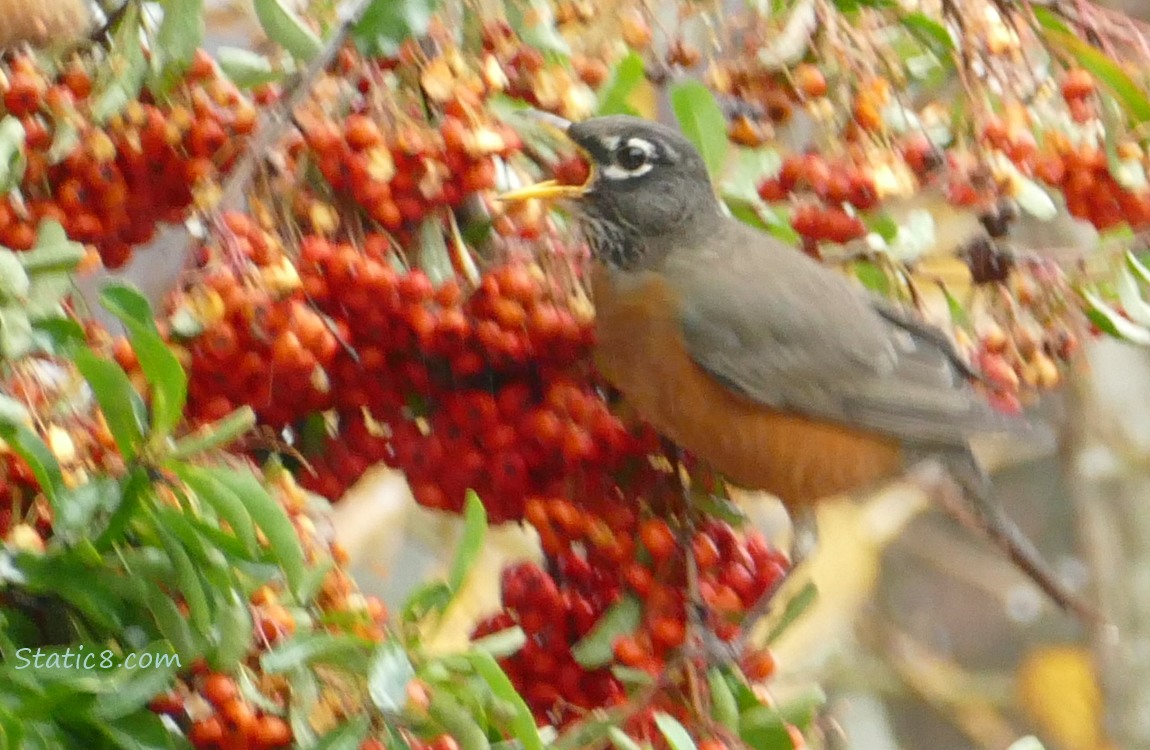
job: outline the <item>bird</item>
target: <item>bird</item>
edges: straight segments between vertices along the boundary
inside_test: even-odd
[[[945,333],[797,249],[732,217],[722,206],[702,155],[684,135],[666,124],[628,115],[607,115],[558,125],[591,165],[590,176],[582,186],[548,180],[500,194],[507,204],[537,198],[569,205],[591,253],[590,286],[595,312],[594,365],[631,410],[673,443],[708,464],[736,486],[774,494],[794,516],[805,516],[821,500],[874,488],[920,465],[940,465],[962,490],[979,525],[1058,605],[1095,620],[1094,610],[1064,588],[1020,530],[990,498],[990,482],[971,450],[970,439],[978,434],[1029,431],[1029,421],[997,411],[972,384],[978,378]]]

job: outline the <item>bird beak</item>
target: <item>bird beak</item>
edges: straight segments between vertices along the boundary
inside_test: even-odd
[[[557,200],[577,198],[584,194],[590,181],[583,185],[562,184],[555,180],[548,180],[503,193],[498,196],[499,200],[506,203],[521,202],[534,199],[553,201]],[[523,114],[568,136],[568,130],[572,123],[568,120],[548,112],[537,110],[525,110]],[[571,141],[583,153],[583,147]]]
[[[498,196],[499,200],[506,203],[519,202],[533,199],[550,200],[560,200],[566,198],[577,198],[586,191],[586,185],[572,185],[562,184],[555,180],[547,180],[503,193]]]

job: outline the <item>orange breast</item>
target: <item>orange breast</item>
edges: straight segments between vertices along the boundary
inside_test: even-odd
[[[621,392],[631,408],[667,437],[716,468],[740,487],[769,491],[790,506],[806,504],[836,494],[864,487],[897,474],[903,460],[898,442],[880,436],[766,408],[728,390],[693,361],[686,349],[676,315],[677,304],[673,290],[656,275],[633,288],[617,289],[602,270],[596,269],[592,277],[596,316],[597,342],[596,363],[605,378]]]

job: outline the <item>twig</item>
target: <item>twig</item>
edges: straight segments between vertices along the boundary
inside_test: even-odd
[[[218,217],[221,210],[238,206],[257,170],[258,165],[294,120],[292,114],[311,92],[314,83],[336,58],[351,31],[369,5],[371,0],[353,0],[351,7],[341,14],[342,18],[321,51],[309,64],[287,93],[264,116],[256,132],[256,136],[249,141],[243,156],[236,165],[225,183],[212,212]],[[189,257],[197,239],[189,235],[182,253],[183,257]]]

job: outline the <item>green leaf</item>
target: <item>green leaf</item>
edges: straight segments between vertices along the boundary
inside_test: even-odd
[[[47,219],[40,222],[38,227],[36,244],[32,250],[19,254],[19,259],[28,273],[33,275],[56,272],[71,272],[85,256],[85,248],[81,243],[70,241],[62,225],[56,220]]]
[[[165,94],[188,69],[193,61],[197,50],[202,45],[205,29],[203,0],[162,0],[163,18],[153,41],[154,58],[157,64],[150,87],[156,93]]]
[[[34,321],[33,327],[37,332],[45,335],[51,343],[54,352],[61,353],[86,344],[86,336],[82,325],[74,320],[63,318],[49,318]]]
[[[877,264],[869,260],[860,260],[850,264],[855,276],[864,287],[884,297],[889,295],[891,290],[891,280],[885,271]]]
[[[492,654],[485,651],[473,651],[468,654],[468,658],[477,673],[488,685],[496,697],[508,703],[513,707],[514,712],[510,721],[512,736],[518,740],[523,750],[543,750],[543,743],[532,712],[509,679]]]
[[[442,581],[432,581],[418,587],[408,596],[402,611],[402,619],[406,622],[416,622],[432,612],[442,611],[450,603],[453,593],[448,585]]]
[[[92,713],[96,718],[106,721],[118,720],[144,707],[150,700],[170,687],[177,672],[180,668],[179,658],[169,642],[153,642],[144,648],[125,657],[121,665],[110,677],[116,688],[102,696]]]
[[[760,199],[753,202],[744,201],[733,196],[725,196],[724,202],[735,218],[748,225],[770,234],[788,245],[797,246],[801,240],[800,236],[791,225],[785,209],[766,205]]]
[[[514,626],[478,639],[471,642],[471,646],[497,658],[505,658],[518,652],[527,641],[527,636],[520,626]]]
[[[111,60],[105,64],[106,72],[99,78],[97,89],[92,95],[91,117],[98,123],[104,123],[115,115],[120,113],[129,102],[137,100],[148,73],[148,64],[140,34],[140,4],[131,3],[121,18],[117,32]]]
[[[409,39],[422,37],[429,28],[432,17],[441,4],[441,0],[405,0],[401,3],[394,0],[372,0],[352,33],[361,50],[371,55],[394,56],[403,42]]]
[[[261,667],[267,673],[283,673],[304,665],[316,663],[341,664],[361,662],[365,649],[371,643],[361,638],[349,635],[318,632],[316,633],[301,633],[264,654],[260,660]]]
[[[716,722],[733,732],[737,732],[739,728],[739,714],[737,702],[722,670],[718,667],[713,667],[707,672],[707,677],[711,700],[712,714]]]
[[[30,288],[31,282],[29,276],[15,253],[7,250],[0,250],[0,303],[10,304],[14,303],[18,304],[25,299]]]
[[[53,453],[34,431],[19,422],[7,421],[5,415],[0,414],[0,436],[16,454],[28,464],[39,485],[41,490],[52,505],[54,512],[60,513],[59,500],[66,487],[60,467]]]
[[[935,55],[941,60],[949,60],[955,48],[954,41],[944,26],[929,16],[921,12],[912,12],[901,15],[900,20],[901,24],[917,39]]]
[[[487,529],[487,515],[481,500],[474,491],[468,490],[466,497],[466,503],[464,511],[464,528],[463,535],[456,553],[448,579],[448,585],[452,592],[459,591],[474,566],[476,560],[481,552]]]
[[[595,669],[609,664],[614,659],[613,646],[618,637],[634,632],[642,621],[642,604],[637,597],[627,594],[605,611],[593,628],[571,650],[573,658],[586,669]]]
[[[795,621],[814,604],[818,596],[817,586],[812,582],[808,582],[795,595],[788,599],[779,620],[773,625],[767,636],[767,644],[774,643],[786,630]]]
[[[270,40],[276,43],[297,60],[307,62],[319,55],[323,49],[323,42],[309,26],[281,0],[253,0],[254,10],[262,28]]]
[[[1081,293],[1087,305],[1086,314],[1089,320],[1102,331],[1112,337],[1132,343],[1144,346],[1150,346],[1150,331],[1146,328],[1133,323],[1104,301],[1096,292],[1082,289]]]
[[[729,149],[726,119],[711,91],[699,81],[687,80],[672,86],[670,93],[671,104],[683,133],[699,150],[713,178],[717,178],[724,170]]]
[[[26,309],[18,306],[0,307],[0,361],[18,359],[31,351],[35,342],[30,318]]]
[[[879,212],[873,214],[861,216],[863,222],[868,231],[878,234],[883,240],[889,243],[894,241],[898,234],[899,230],[899,225],[890,215],[884,212]]]
[[[148,596],[147,606],[153,617],[159,632],[172,646],[181,659],[181,663],[190,665],[202,652],[199,639],[193,632],[189,623],[170,596],[153,585]]]
[[[102,724],[100,729],[120,750],[190,750],[191,746],[183,737],[169,730],[165,725],[161,717],[145,709],[116,721]]]
[[[1094,76],[1123,106],[1131,117],[1138,123],[1144,123],[1150,120],[1150,103],[1145,92],[1125,73],[1119,65],[1102,52],[1087,42],[1074,35],[1045,24],[1042,29],[1043,35],[1051,46],[1069,55],[1080,65]]]
[[[138,517],[137,512],[144,499],[152,492],[152,485],[146,470],[141,467],[136,467],[122,480],[120,502],[94,543],[97,549],[104,550],[121,541],[124,531],[132,521]]]
[[[114,513],[122,499],[122,489],[119,481],[107,476],[94,476],[85,483],[66,490],[62,493],[54,510],[53,530],[56,535],[68,540],[89,536],[96,525],[94,520],[101,515]]]
[[[168,436],[182,418],[187,396],[188,377],[176,356],[160,335],[156,326],[150,305],[145,297],[135,289],[121,284],[112,284],[105,287],[100,294],[100,301],[106,309],[118,318],[128,331],[129,340],[151,389],[152,425],[153,438]]]
[[[0,393],[0,423],[10,423],[25,424],[31,421],[31,415],[26,406],[21,402],[5,394]]]
[[[366,716],[359,716],[329,732],[321,737],[315,744],[311,746],[312,750],[358,750],[368,735],[370,728],[370,718]]]
[[[22,179],[26,165],[26,159],[24,151],[26,135],[25,129],[19,119],[11,115],[6,115],[0,122],[0,196],[4,195],[19,184]]]
[[[88,382],[105,418],[109,429],[124,460],[131,461],[135,459],[144,441],[144,426],[147,420],[146,410],[142,400],[124,370],[114,361],[99,356],[89,349],[79,349],[73,355],[73,363]]]
[[[160,541],[173,565],[175,590],[181,594],[188,608],[190,621],[200,634],[208,634],[212,626],[213,614],[200,576],[187,551],[178,539],[164,527],[158,525],[157,530]]]
[[[946,285],[940,282],[939,287],[946,301],[950,318],[955,325],[966,330],[970,330],[972,324],[969,315],[961,303],[949,290]]]
[[[209,662],[214,668],[222,670],[231,668],[245,658],[249,651],[253,640],[253,622],[248,602],[240,596],[237,591],[231,590],[223,593],[224,598],[217,610],[214,632],[215,647],[209,655]]]
[[[407,686],[416,673],[407,654],[401,645],[395,641],[389,641],[381,644],[372,660],[367,676],[369,694],[374,705],[385,714],[397,715],[402,711],[407,699]]]
[[[60,163],[73,153],[80,144],[80,132],[76,123],[77,117],[66,116],[62,117],[58,116],[54,121],[53,141],[46,155],[47,160],[50,165],[55,165]]]
[[[630,97],[644,77],[644,63],[642,57],[632,50],[615,65],[610,77],[598,94],[597,114],[601,116],[623,114],[635,116],[638,112],[628,103]]]
[[[271,62],[264,56],[246,49],[231,47],[222,47],[217,50],[217,61],[224,74],[238,87],[242,89],[247,89],[277,81],[282,77],[282,73],[274,68]]]
[[[817,717],[818,709],[826,704],[826,695],[819,686],[811,686],[778,706],[776,710],[785,722],[803,729],[809,727]]]
[[[661,711],[654,714],[655,722],[660,731],[667,740],[672,750],[697,750],[695,742],[682,724],[676,719],[670,715]]]
[[[608,737],[616,750],[644,750],[639,744],[618,727],[611,727],[608,732]]]
[[[779,713],[769,706],[757,705],[742,714],[740,718],[739,736],[748,746],[765,750],[792,750],[794,746],[788,728]]]
[[[213,470],[214,476],[231,490],[241,501],[250,513],[252,519],[268,539],[270,551],[281,566],[293,594],[298,594],[305,579],[307,567],[300,540],[291,521],[282,505],[274,499],[251,471],[226,469]]]
[[[458,700],[444,689],[432,690],[428,714],[442,729],[455,738],[462,750],[489,750],[490,743],[483,729],[473,717],[472,713],[466,710]]]

